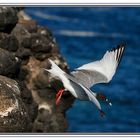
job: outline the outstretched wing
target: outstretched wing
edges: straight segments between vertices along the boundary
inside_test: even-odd
[[[76,71],[74,71],[71,73],[78,81],[84,85],[89,88],[93,86],[94,84],[101,83],[108,83],[112,78],[113,77],[120,62],[124,51],[125,45],[121,44],[120,46],[119,44],[117,48],[113,48],[111,51],[107,51],[101,60],[95,61],[84,65],[76,69]]]

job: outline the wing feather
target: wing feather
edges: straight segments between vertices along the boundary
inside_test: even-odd
[[[89,88],[93,86],[94,84],[101,83],[108,83],[112,78],[113,77],[120,62],[125,48],[125,45],[121,44],[117,46],[119,47],[114,48],[111,50],[106,52],[101,60],[95,61],[84,65],[76,69],[76,71],[73,71],[71,74],[76,77],[79,81],[81,83],[87,87]]]

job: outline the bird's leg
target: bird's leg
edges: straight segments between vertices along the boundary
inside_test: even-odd
[[[96,98],[100,100],[105,101],[111,106],[112,106],[112,103],[110,102],[109,101],[104,94],[100,93],[97,93]]]
[[[59,105],[61,97],[65,90],[64,88],[62,89],[60,89],[56,95],[56,105]]]

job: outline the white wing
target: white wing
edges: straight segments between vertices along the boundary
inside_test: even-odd
[[[125,46],[123,45],[119,45],[118,47],[111,50],[112,51],[107,51],[101,60],[95,61],[84,65],[76,69],[76,71],[73,71],[71,74],[76,77],[78,81],[84,85],[89,88],[93,86],[94,84],[101,83],[108,83],[112,78],[113,77],[120,62],[124,51]]]

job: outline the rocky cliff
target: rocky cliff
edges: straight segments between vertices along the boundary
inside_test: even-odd
[[[49,68],[50,65],[48,61],[48,57],[55,61],[56,64],[61,67],[64,71],[69,72],[67,64],[61,55],[57,44],[51,32],[48,28],[40,26],[33,20],[24,13],[22,8],[8,7],[0,7],[0,72],[0,132],[64,132],[67,130],[68,124],[65,113],[71,106],[74,100],[70,93],[66,92],[62,97],[60,105],[58,106],[55,105],[55,98],[57,91],[63,87],[62,83],[57,79],[51,76],[50,74],[43,70],[43,68]]]

